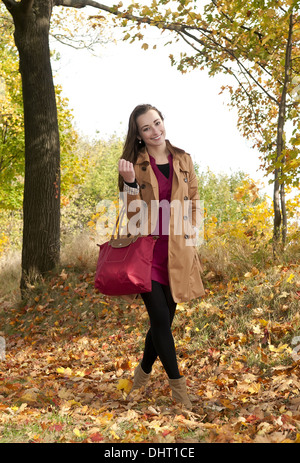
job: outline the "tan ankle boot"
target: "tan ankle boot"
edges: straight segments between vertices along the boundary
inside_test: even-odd
[[[175,401],[180,404],[180,403],[184,405],[187,409],[192,409],[192,404],[188,396],[187,392],[186,383],[186,378],[182,377],[178,379],[169,379],[169,383],[172,391],[172,396]]]
[[[141,388],[143,386],[145,386],[150,378],[150,373],[148,374],[144,372],[141,366],[141,363],[140,363],[135,370],[134,374],[134,378],[133,385],[129,393],[129,394],[134,390]]]

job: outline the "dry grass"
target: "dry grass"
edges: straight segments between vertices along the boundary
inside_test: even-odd
[[[96,244],[94,236],[87,232],[84,232],[80,234],[72,237],[63,245],[61,252],[61,258],[59,268],[69,267],[76,269],[80,269],[93,272],[95,270],[98,256],[98,247]],[[20,288],[19,290],[21,275],[21,251],[9,251],[0,258],[0,304],[5,302],[5,306],[12,306],[20,301]]]
[[[243,240],[230,236],[219,236],[215,235],[209,242],[203,244],[199,249],[200,257],[210,278],[216,279],[227,282],[232,279],[241,279],[245,273],[252,271],[254,267],[262,271],[273,267],[277,265],[297,264],[300,260],[300,241],[296,239],[288,243],[284,251],[279,250],[274,258],[272,242]]]
[[[85,269],[89,271],[94,271],[96,267],[97,260],[99,251],[99,247],[97,246],[97,242],[94,235],[88,232],[83,232],[71,238],[63,245],[61,252],[61,265],[64,266],[72,266],[70,267]]]
[[[8,304],[12,306],[19,301],[20,295],[19,287],[20,283],[21,273],[21,253],[16,251],[12,251],[14,252],[9,252],[3,256],[0,261],[0,305],[4,300]]]

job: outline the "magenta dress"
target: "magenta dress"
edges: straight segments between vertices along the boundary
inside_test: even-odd
[[[168,247],[169,229],[170,211],[171,193],[172,189],[173,167],[172,155],[168,155],[169,165],[169,176],[168,178],[164,175],[156,164],[155,159],[149,155],[151,166],[158,180],[159,192],[159,200],[160,204],[159,213],[159,219],[156,228],[152,234],[160,236],[155,243],[152,266],[152,274],[151,276],[152,280],[156,281],[164,285],[169,285],[168,268]]]

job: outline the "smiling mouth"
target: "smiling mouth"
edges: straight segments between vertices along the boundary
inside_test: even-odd
[[[161,134],[157,136],[152,138],[153,140],[157,140],[161,138],[162,134]]]

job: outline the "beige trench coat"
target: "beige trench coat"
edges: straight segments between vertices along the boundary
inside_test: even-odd
[[[205,294],[200,273],[202,269],[196,248],[191,243],[191,237],[194,233],[193,227],[196,223],[196,218],[200,211],[198,202],[199,198],[197,181],[191,157],[182,150],[175,148],[167,141],[167,146],[173,157],[173,174],[171,200],[171,205],[177,203],[177,210],[174,206],[170,208],[170,220],[168,254],[168,272],[171,292],[175,302],[184,302],[200,297]],[[156,223],[157,217],[156,208],[151,207],[151,201],[159,202],[159,189],[157,179],[151,166],[149,156],[144,147],[139,154],[134,168],[139,189],[139,194],[127,194],[127,216],[129,221],[140,211],[139,207],[130,207],[131,201],[142,200],[141,206],[147,204],[149,217],[147,228],[142,234],[151,234],[151,224]],[[185,204],[192,204],[192,212],[188,219]],[[132,203],[132,206],[139,203]]]

